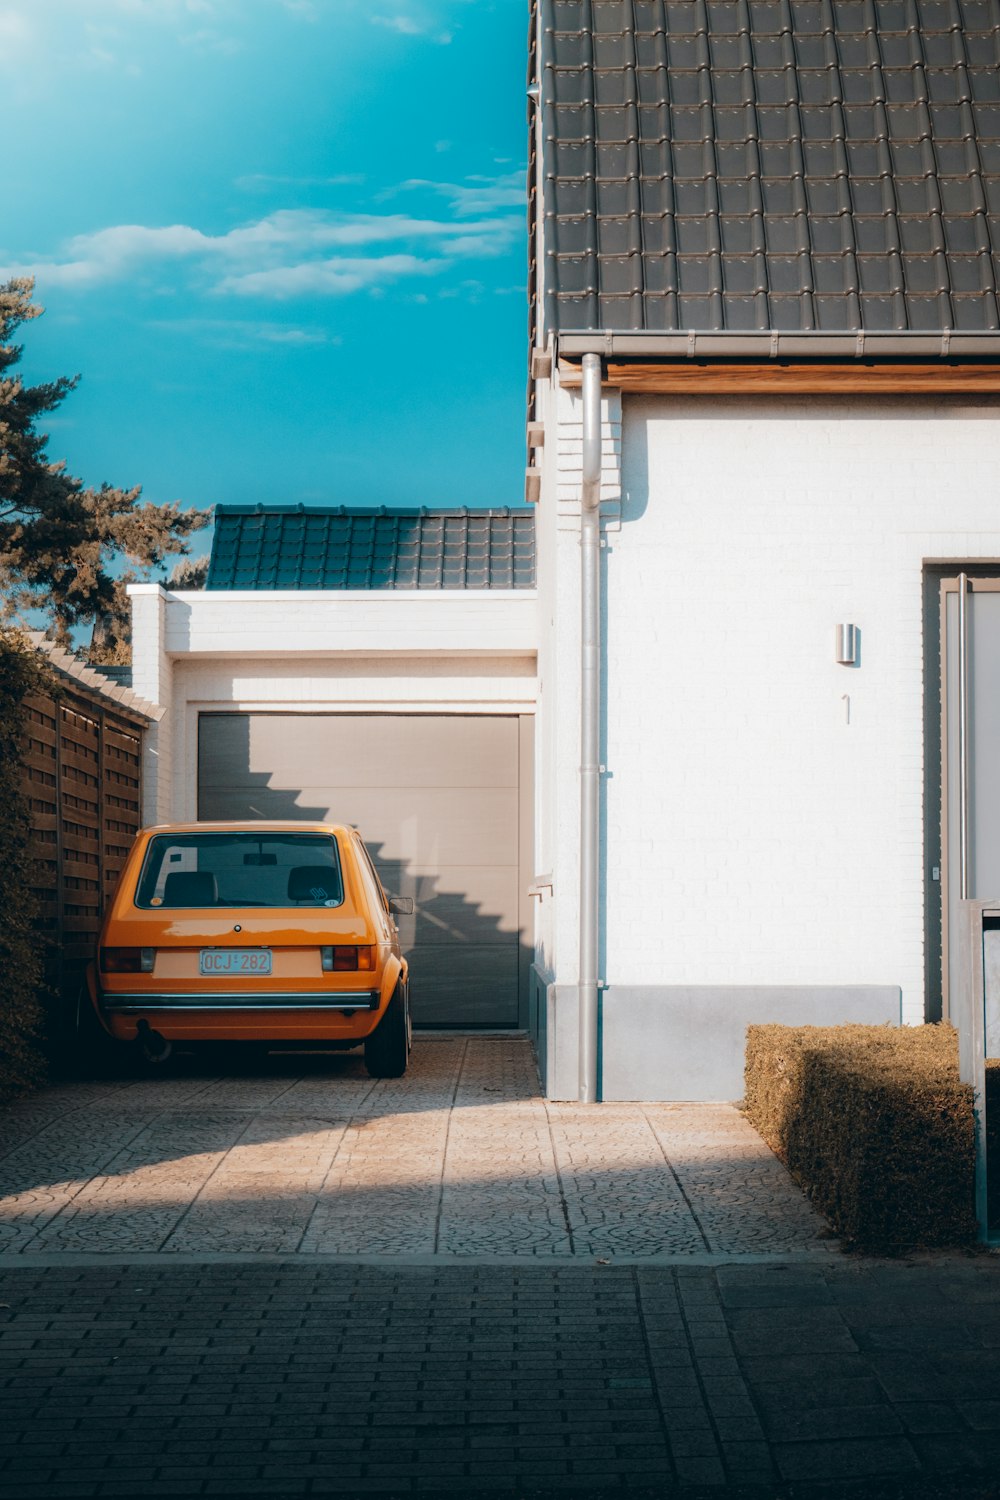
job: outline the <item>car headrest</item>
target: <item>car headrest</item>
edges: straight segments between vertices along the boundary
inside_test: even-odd
[[[337,871],[329,866],[295,866],[289,871],[288,892],[289,900],[302,902],[311,901],[318,904],[327,901],[337,901],[341,899],[340,883]]]
[[[163,905],[174,907],[188,907],[213,906],[217,904],[218,892],[216,876],[211,872],[175,871],[167,875],[164,885]]]

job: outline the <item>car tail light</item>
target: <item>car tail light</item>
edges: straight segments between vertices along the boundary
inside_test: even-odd
[[[100,969],[106,973],[151,973],[154,969],[156,950],[152,948],[101,947],[100,952]]]
[[[373,971],[375,967],[375,950],[373,946],[338,945],[321,947],[322,968],[324,972],[361,971]]]

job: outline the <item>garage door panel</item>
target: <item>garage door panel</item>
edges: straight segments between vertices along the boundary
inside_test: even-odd
[[[303,787],[294,793],[269,786],[244,788],[202,785],[201,817],[227,820],[299,818],[305,820],[342,822],[357,825],[376,860],[396,860],[411,868],[439,867],[444,864],[472,864],[488,860],[504,865],[516,865],[518,856],[518,802],[516,793],[483,789],[420,789],[419,800],[407,789]]]
[[[217,785],[201,782],[199,796],[199,819],[204,820],[237,821],[277,820],[330,821],[329,803],[307,805],[300,795],[263,786]],[[355,821],[346,817],[345,822]]]
[[[198,773],[200,790],[242,787],[248,786],[250,730],[248,714],[201,714],[199,721],[199,760]]]
[[[440,717],[378,715],[302,716],[292,740],[282,716],[254,715],[249,731],[249,767],[251,774],[268,774],[275,787],[292,787],[303,763],[322,768],[324,786],[345,789],[360,787],[379,788],[399,782],[401,765],[405,766],[406,784],[413,787],[506,787],[517,790],[517,719],[463,718],[457,734],[443,735]]]
[[[518,798],[515,790],[420,788],[418,794],[406,787],[332,789],[328,787],[305,786],[298,792],[298,806],[326,808],[320,817],[356,824],[376,859],[396,860],[418,868],[491,862],[516,866],[518,855]],[[257,795],[250,799],[258,806],[266,805]]]
[[[418,1026],[440,1024],[517,1025],[518,955],[516,946],[508,943],[477,945],[457,955],[452,945],[432,944],[410,956],[411,996],[414,1024]]]
[[[239,820],[268,818],[341,821],[359,826],[388,890],[416,898],[415,915],[398,919],[401,943],[413,968],[416,1025],[517,1025],[519,980],[524,952],[518,926],[523,871],[520,864],[519,722],[513,717],[221,713],[201,715],[199,737],[199,817]]]
[[[486,867],[446,867],[432,875],[399,874],[399,865],[379,866],[379,875],[387,889],[397,894],[414,896],[415,904],[414,916],[396,918],[403,947],[446,940],[459,943],[484,942],[507,936],[516,937],[518,931],[519,881],[517,868],[493,869]]]

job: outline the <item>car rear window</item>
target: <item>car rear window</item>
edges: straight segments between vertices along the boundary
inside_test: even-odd
[[[268,907],[338,907],[344,899],[340,861],[336,839],[328,834],[240,833],[191,833],[153,836],[148,846],[134,902],[139,908]]]

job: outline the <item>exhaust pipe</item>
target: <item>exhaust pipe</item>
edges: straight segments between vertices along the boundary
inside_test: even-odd
[[[172,1053],[172,1044],[158,1032],[150,1028],[148,1021],[142,1018],[137,1021],[137,1036],[136,1040],[144,1058],[149,1062],[158,1064],[167,1062]]]

